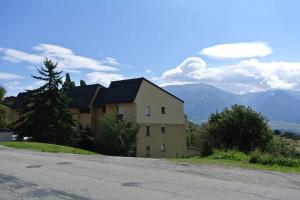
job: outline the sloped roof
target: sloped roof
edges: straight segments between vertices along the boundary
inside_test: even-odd
[[[102,106],[106,104],[120,103],[124,103],[133,102],[139,90],[141,84],[143,80],[143,78],[135,78],[137,79],[132,79],[116,81],[112,81],[108,88],[101,88],[100,91],[97,96],[94,103],[94,106]]]
[[[12,105],[11,106],[12,109],[20,109],[24,108],[26,104],[29,100],[30,97],[32,93],[29,91],[27,92],[25,92],[19,93],[16,99]]]
[[[130,79],[117,81],[112,81],[109,87],[107,88],[101,88],[94,102],[94,106],[98,107],[102,106],[106,104],[121,103],[127,103],[134,102],[142,82],[144,80],[166,93],[170,95],[176,99],[182,102],[185,102],[182,100],[158,86],[143,77],[141,78]]]
[[[104,88],[102,85],[98,84],[92,84],[94,85],[79,86],[72,88],[65,92],[70,99],[69,107],[72,108],[88,108],[89,105],[98,87],[103,88]],[[12,104],[11,108],[14,109],[20,109],[24,108],[29,99],[31,95],[31,91],[27,92],[19,93],[14,103]]]
[[[8,96],[10,97],[5,97],[0,103],[6,106],[11,107],[12,103],[13,104],[17,97],[13,96]]]
[[[89,105],[98,87],[103,88],[104,88],[102,85],[98,84],[92,84],[94,85],[78,86],[68,90],[67,92],[67,96],[69,97],[71,101],[70,100],[69,108],[88,108]]]

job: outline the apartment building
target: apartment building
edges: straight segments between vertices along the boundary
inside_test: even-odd
[[[71,101],[69,106],[81,128],[89,127],[94,134],[101,134],[100,119],[106,115],[115,115],[121,119],[131,121],[140,124],[140,128],[137,137],[136,152],[136,156],[141,157],[153,157],[157,158],[166,157],[185,157],[187,153],[187,148],[185,126],[186,121],[183,106],[184,102],[180,99],[144,78],[128,79],[129,80],[112,81],[108,88],[98,84],[81,86],[70,89],[67,94]],[[26,101],[29,97],[29,93],[20,93],[17,97],[15,101],[11,106],[11,123],[18,119],[20,109],[26,105]]]

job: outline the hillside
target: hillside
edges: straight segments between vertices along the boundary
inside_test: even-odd
[[[300,91],[276,90],[261,92],[254,92],[241,95],[234,94],[220,89],[213,86],[201,83],[196,84],[178,85],[167,86],[164,88],[185,101],[185,111],[189,118],[197,122],[200,122],[207,119],[212,112],[221,111],[226,107],[236,104],[242,104],[248,106],[250,106],[256,110],[264,114],[272,123],[269,123],[274,127],[283,130],[293,130],[300,133]]]

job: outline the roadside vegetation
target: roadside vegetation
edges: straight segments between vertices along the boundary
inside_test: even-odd
[[[270,164],[251,163],[250,160],[256,154],[246,154],[242,152],[233,150],[223,151],[225,150],[214,150],[212,154],[208,156],[196,156],[188,158],[183,158],[169,159],[172,161],[185,163],[198,164],[203,164],[216,165],[232,167],[239,167],[249,169],[264,170],[268,170],[282,172],[300,173],[300,167],[298,166],[300,165],[291,167],[275,164],[276,163]],[[291,158],[283,158],[285,157],[281,158],[286,161],[290,162]],[[299,165],[299,160],[300,159],[293,159],[292,158],[293,162],[298,162]],[[271,160],[275,161],[274,160],[273,157]]]
[[[298,141],[290,137],[288,138],[277,131],[275,133],[269,128],[267,119],[259,113],[254,111],[250,107],[246,107],[241,105],[235,105],[230,108],[226,108],[223,112],[212,114],[206,123],[204,123],[200,126],[190,121],[187,127],[187,137],[188,146],[192,147],[196,147],[199,152],[199,156],[186,159],[178,159],[178,161],[183,161],[196,163],[199,162],[219,163],[237,165],[237,166],[264,169],[273,169],[281,171],[295,171],[300,172],[300,153],[295,144],[298,144]]]
[[[91,155],[97,155],[97,153],[81,149],[77,148],[64,146],[60,145],[50,144],[45,143],[29,142],[0,142],[0,146],[1,145],[18,149],[25,149],[30,150],[43,152],[62,153],[80,154]]]

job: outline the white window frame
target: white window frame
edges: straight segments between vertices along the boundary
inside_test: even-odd
[[[161,144],[160,147],[160,151],[162,152],[166,152],[166,145],[165,144]]]
[[[145,116],[151,116],[151,107],[149,106],[145,106]]]
[[[167,112],[166,113],[166,108],[167,107],[163,106],[162,105],[161,110],[161,114],[166,114]],[[162,112],[163,111],[164,109],[164,112]]]

